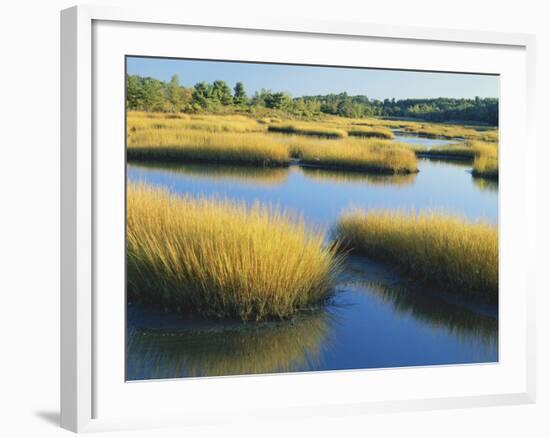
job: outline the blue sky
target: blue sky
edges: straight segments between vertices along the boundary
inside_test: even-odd
[[[169,80],[173,74],[178,74],[181,85],[192,86],[201,81],[212,82],[219,79],[226,81],[232,88],[237,81],[242,81],[249,96],[262,88],[288,92],[294,97],[335,93],[346,91],[350,95],[364,95],[375,99],[394,98],[398,99],[411,98],[424,98],[447,97],[454,98],[499,97],[499,77],[470,74],[399,71],[347,68],[302,66],[230,62],[127,57],[127,73],[153,77],[165,81]]]

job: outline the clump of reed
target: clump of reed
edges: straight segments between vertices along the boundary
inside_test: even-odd
[[[348,130],[348,135],[351,136],[371,138],[394,139],[394,135],[392,131],[386,128],[380,127],[356,126]]]
[[[236,115],[226,115],[222,116],[214,115],[191,115],[168,113],[152,113],[128,112],[127,117],[127,129],[129,137],[134,133],[140,131],[159,130],[163,131],[167,130],[196,130],[214,133],[221,132],[235,132],[239,133],[258,132],[264,132],[265,128],[252,119],[244,116]]]
[[[165,190],[130,184],[127,191],[127,279],[128,295],[131,300],[159,305],[170,309],[196,313],[211,317],[258,321],[272,318],[283,319],[322,303],[332,294],[342,259],[335,246],[326,247],[323,233],[309,228],[302,219],[270,207],[258,204],[248,207],[242,203],[235,203],[225,200],[174,196]]]
[[[498,143],[499,139],[499,134],[498,129],[490,129],[492,130],[488,130],[480,132],[477,136],[477,140],[481,141],[486,142]]]
[[[343,246],[366,256],[390,262],[401,268],[404,272],[425,282],[445,286],[451,286],[456,290],[493,300],[498,299],[498,231],[496,227],[487,223],[479,222],[473,223],[456,216],[436,213],[410,214],[388,211],[370,211],[366,212],[357,210],[343,215],[336,226],[335,237]]]
[[[405,131],[431,138],[460,138],[464,139],[475,138],[480,134],[476,130],[459,125],[430,124],[420,123],[410,123],[404,127]]]
[[[127,159],[133,160],[179,161],[192,162],[214,162],[242,164],[265,166],[284,166],[289,164],[289,157],[288,148],[283,144],[265,135],[259,134],[219,133],[212,133],[188,130],[173,129],[168,131],[154,130],[138,131],[128,138],[127,149]]]
[[[472,149],[474,150],[475,156],[473,165],[472,174],[475,177],[480,177],[489,179],[498,180],[499,173],[498,156],[498,149],[494,143],[478,142],[472,142]]]
[[[272,132],[297,135],[312,136],[328,138],[343,138],[347,137],[347,132],[344,130],[327,126],[322,124],[311,122],[292,122],[294,123],[270,124],[268,127],[268,131]]]
[[[288,142],[291,156],[299,158],[301,164],[327,168],[355,170],[375,173],[404,174],[417,172],[417,160],[415,154],[410,149],[386,140],[370,139],[361,139],[304,141],[306,139],[294,138]]]

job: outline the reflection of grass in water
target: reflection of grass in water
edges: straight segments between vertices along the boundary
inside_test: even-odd
[[[495,346],[498,339],[498,319],[493,317],[478,313],[458,304],[453,304],[442,299],[434,293],[429,293],[417,286],[409,287],[403,284],[389,285],[364,280],[354,283],[378,297],[382,302],[389,304],[400,313],[409,315],[433,328],[444,329],[451,334],[464,341],[473,340],[480,340],[485,347]]]
[[[164,378],[269,373],[298,371],[318,365],[322,345],[328,340],[330,328],[330,319],[325,313],[317,312],[288,321],[250,324],[243,324],[225,329],[172,331],[146,330],[133,328],[129,330],[127,353],[134,370],[146,368],[146,378]],[[129,369],[129,378],[132,379],[133,371]]]
[[[428,162],[431,167],[439,167],[446,168],[450,167],[461,168],[467,170],[471,169],[471,165],[472,165],[470,161],[461,160],[447,159],[439,157],[424,157],[420,158],[421,162]]]
[[[369,185],[382,186],[389,186],[393,185],[398,186],[406,186],[411,185],[415,182],[417,174],[399,174],[395,175],[377,174],[372,174],[359,172],[347,171],[332,169],[326,169],[306,167],[302,167],[302,170],[305,176],[319,180],[346,184],[347,183],[364,183]]]
[[[288,168],[282,168],[242,166],[218,164],[195,163],[183,164],[161,163],[153,163],[141,162],[138,164],[133,162],[132,167],[156,170],[161,170],[172,174],[188,176],[200,180],[227,180],[254,185],[261,185],[270,186],[283,183],[287,180],[289,172]]]
[[[472,180],[473,184],[478,188],[483,191],[498,192],[498,180],[489,179],[485,178],[473,177]]]

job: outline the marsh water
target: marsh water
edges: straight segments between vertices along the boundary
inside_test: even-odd
[[[357,256],[349,257],[332,301],[324,308],[288,321],[259,323],[203,320],[129,304],[127,315],[127,380],[264,373],[476,363],[498,361],[498,316],[496,306],[462,302],[452,290],[438,290],[420,286],[407,280],[387,266]],[[218,165],[188,164],[182,165],[128,164],[128,180],[167,188],[175,193],[219,197],[247,203],[259,201],[295,211],[311,224],[329,231],[341,213],[352,208],[385,208],[415,211],[428,209],[461,215],[473,220],[482,219],[496,224],[498,217],[498,188],[496,184],[473,178],[470,173],[471,163],[419,160],[419,173],[405,176],[371,175],[356,172],[330,171],[293,165],[288,168],[264,169]]]

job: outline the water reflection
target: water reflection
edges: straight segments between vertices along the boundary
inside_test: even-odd
[[[415,136],[410,134],[406,135],[401,132],[403,131],[394,131],[395,135],[394,138],[394,142],[401,143],[405,143],[417,146],[423,146],[429,148],[433,147],[442,146],[459,143],[461,141],[445,139],[430,138],[419,136]]]
[[[491,192],[498,193],[498,181],[490,179],[476,177],[472,177],[472,181],[474,185],[475,186],[482,191],[487,191]]]
[[[428,157],[422,157],[418,160],[425,162],[429,162],[433,167],[448,168],[452,167],[455,168],[460,168],[465,170],[465,172],[471,170],[473,162],[472,160],[455,159],[451,159],[443,157],[433,156]]]
[[[150,379],[286,372],[319,368],[321,349],[329,343],[329,332],[332,318],[325,312],[317,312],[301,316],[290,321],[272,322],[250,324],[235,322],[223,322],[178,320],[176,315],[160,317],[160,319],[172,318],[175,322],[171,326],[155,325],[150,321],[160,316],[150,314],[155,311],[131,306],[128,313],[127,368],[127,379],[132,380],[145,378]],[[145,328],[140,327],[140,322],[145,324]]]
[[[127,378],[131,380],[142,379],[326,370],[491,362],[498,361],[498,316],[495,309],[456,301],[450,291],[429,291],[405,282],[388,267],[350,258],[332,303],[321,313],[307,315],[292,321],[260,324],[250,324],[204,321],[132,306],[128,307]],[[293,166],[279,169],[197,164],[173,165],[128,164],[128,178],[193,196],[215,196],[248,203],[259,201],[303,214],[306,221],[313,226],[332,227],[344,210],[356,207],[367,209],[374,208],[448,211],[476,220],[483,219],[498,223],[498,183],[471,177],[471,162],[421,160],[417,161],[420,173],[406,176],[373,175]]]
[[[309,167],[303,167],[302,170],[303,174],[307,177],[323,181],[328,181],[342,184],[353,183],[363,183],[375,186],[386,186],[390,185],[401,186],[405,186],[412,185],[415,181],[417,174],[396,175],[371,174],[360,172],[354,172],[331,169],[332,170]]]
[[[437,289],[422,286],[415,282],[406,282],[395,273],[376,265],[368,267],[373,264],[360,257],[354,257],[349,262],[347,285],[362,289],[366,293],[375,297],[386,305],[391,305],[396,313],[410,315],[419,323],[429,326],[433,330],[444,330],[449,334],[464,342],[469,341],[481,342],[487,349],[495,350],[498,339],[498,310],[496,306],[464,299],[459,292]]]
[[[224,164],[215,164],[193,163],[180,164],[174,163],[140,163],[132,163],[132,168],[144,171],[159,171],[176,176],[180,175],[196,181],[228,181],[242,184],[266,186],[272,186],[285,183],[288,178],[289,172],[287,168],[256,167],[254,166],[240,166]]]

